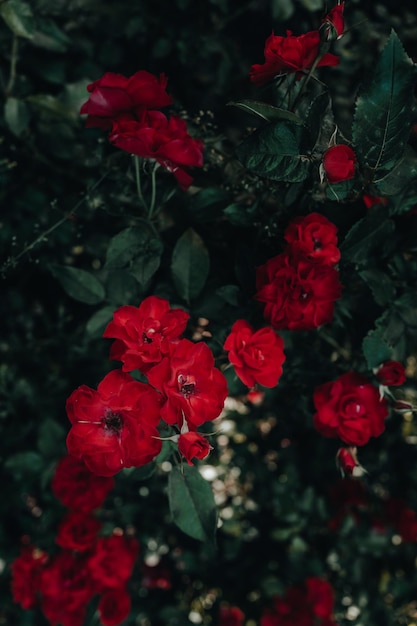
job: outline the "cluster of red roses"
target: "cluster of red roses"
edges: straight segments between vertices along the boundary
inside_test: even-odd
[[[201,167],[203,163],[203,143],[189,136],[185,121],[177,116],[166,117],[159,109],[172,104],[172,97],[166,93],[167,78],[162,74],[158,78],[145,71],[139,71],[130,77],[108,72],[87,87],[91,97],[81,107],[80,113],[88,115],[86,124],[90,127],[99,127],[105,130],[110,130],[109,139],[115,146],[134,155],[153,160],[174,174],[181,188],[186,189],[190,186],[192,179],[187,170],[188,167]]]
[[[260,626],[338,626],[333,618],[334,598],[334,593],[330,584],[324,579],[317,577],[309,577],[301,585],[289,587],[283,596],[276,596],[273,600],[273,607],[265,610],[261,618]]]
[[[341,287],[338,270],[333,266],[340,260],[340,252],[337,246],[337,227],[321,214],[312,213],[304,217],[298,217],[291,222],[285,232],[285,239],[288,245],[282,253],[271,259],[264,265],[257,268],[257,288],[256,299],[265,304],[264,316],[275,329],[310,330],[332,321],[335,301],[341,296]]]
[[[250,74],[251,81],[257,86],[261,86],[275,79],[295,72],[299,78],[304,70],[311,70],[315,67],[332,66],[338,65],[339,57],[324,51],[330,41],[340,38],[344,31],[344,1],[334,7],[325,17],[319,30],[313,30],[299,36],[295,36],[288,30],[286,36],[277,36],[272,33],[265,42],[264,54],[265,58],[264,64],[255,64],[251,67]],[[323,156],[323,160],[320,167],[321,178],[331,184],[338,183],[353,178],[355,172],[356,156],[352,148],[344,144],[330,146]]]
[[[373,437],[381,435],[385,427],[385,419],[388,415],[388,403],[376,386],[364,375],[351,371],[342,375],[334,381],[327,382],[315,389],[313,397],[316,412],[314,416],[314,426],[322,435],[333,438],[337,437],[350,446],[363,446]],[[405,382],[405,370],[401,363],[394,361],[386,361],[376,372],[376,376],[383,392],[387,385],[392,386],[398,386]],[[358,465],[354,450],[353,452],[339,454],[341,464],[345,473],[352,474]]]
[[[161,449],[161,441],[157,427],[161,418],[166,424],[177,427],[179,433],[171,438],[178,443],[179,451],[191,465],[193,458],[205,459],[211,448],[206,438],[196,432],[199,426],[218,417],[222,410],[227,393],[227,382],[223,374],[215,367],[213,354],[207,345],[180,338],[186,326],[189,316],[183,309],[171,309],[168,301],[152,295],[143,301],[139,307],[123,306],[115,311],[113,319],[106,328],[103,336],[115,339],[109,357],[123,362],[122,370],[115,370],[106,375],[95,390],[83,385],[74,391],[67,401],[67,413],[72,425],[67,438],[67,446],[70,454],[83,460],[89,469],[98,475],[112,476],[125,467],[139,467],[152,461]],[[130,374],[135,369],[146,375],[148,383],[138,382]]]
[[[114,483],[113,478],[96,476],[89,471],[82,462],[69,456],[64,458],[58,463],[52,482],[53,493],[69,510],[61,522],[56,539],[61,550],[52,556],[28,543],[22,549],[21,555],[11,564],[13,598],[25,609],[34,608],[39,603],[45,616],[53,626],[83,626],[85,619],[86,607],[94,596],[99,595],[98,612],[101,624],[105,626],[117,626],[129,615],[131,603],[127,587],[139,550],[138,541],[121,533],[105,537],[97,537],[102,526],[93,513],[103,502]]]

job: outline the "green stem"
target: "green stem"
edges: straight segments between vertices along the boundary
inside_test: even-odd
[[[141,163],[140,159],[137,155],[133,155],[134,164],[135,168],[135,174],[137,193],[139,201],[143,208],[149,211],[147,204],[145,201],[142,191],[141,181],[140,168]]]
[[[151,220],[154,212],[156,199],[156,171],[160,165],[156,162],[152,170],[151,177],[151,201],[148,213],[148,219]]]
[[[312,77],[313,73],[317,67],[318,64],[322,58],[327,52],[329,47],[328,44],[324,44],[322,43],[320,48],[319,53],[309,71],[294,101],[290,110],[294,112],[295,109],[305,91],[306,88]]]
[[[17,262],[37,245],[45,241],[48,236],[64,223],[68,220],[72,218],[79,208],[81,207],[88,197],[89,193],[96,189],[107,176],[109,172],[106,172],[103,176],[94,183],[87,191],[84,197],[80,199],[76,205],[58,221],[45,231],[29,244],[16,256],[11,258],[5,263],[1,269],[2,274],[10,268],[16,266]]]
[[[8,82],[5,89],[5,94],[6,98],[10,97],[12,94],[16,78],[16,72],[18,56],[18,36],[14,34],[12,42],[10,64],[10,73]]]

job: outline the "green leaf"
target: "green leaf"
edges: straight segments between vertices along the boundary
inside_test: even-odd
[[[139,253],[141,244],[150,235],[145,235],[142,229],[135,227],[130,227],[123,230],[117,234],[111,239],[107,250],[105,267],[108,269],[114,269],[126,267],[129,262]]]
[[[384,338],[384,328],[377,328],[377,329],[370,331],[364,339],[362,343],[362,349],[369,369],[373,369],[385,361],[392,359],[392,350],[386,342]]]
[[[67,433],[64,428],[53,419],[47,418],[41,424],[38,431],[38,435],[37,446],[42,455],[56,458],[65,454],[65,439]]]
[[[224,207],[230,202],[231,196],[230,192],[220,188],[214,187],[208,187],[191,196],[190,198],[189,209],[190,217],[197,222],[204,222],[213,220],[221,214]]]
[[[53,117],[61,120],[70,121],[74,120],[74,113],[57,98],[49,94],[35,94],[27,97],[25,100],[41,111],[53,116]]]
[[[256,203],[249,205],[242,204],[238,203],[232,203],[225,208],[223,212],[226,217],[233,225],[241,227],[253,227],[256,215],[257,215],[257,207]]]
[[[286,122],[277,122],[268,124],[255,132],[236,148],[237,157],[248,169],[258,175],[272,180],[292,182],[298,182],[303,180],[307,177],[310,164],[308,157],[299,154],[299,145],[294,133]]]
[[[303,120],[295,114],[287,110],[278,108],[274,106],[265,103],[252,100],[241,100],[243,101],[229,102],[227,106],[234,106],[248,113],[250,113],[268,122],[275,122],[281,120],[287,120],[298,125],[303,125]]]
[[[309,141],[309,145],[304,147],[304,141],[301,148],[312,151],[319,139],[320,134],[325,132],[325,125],[322,123],[326,115],[331,115],[331,127],[333,133],[334,126],[332,113],[329,108],[330,104],[330,98],[328,92],[324,91],[314,98],[307,110],[306,115],[305,124],[308,130],[307,136]]]
[[[375,302],[381,306],[386,306],[392,303],[395,297],[396,291],[395,286],[393,283],[385,273],[377,269],[372,268],[358,272],[359,274],[371,290],[375,300]]]
[[[408,185],[413,185],[415,186],[417,178],[417,155],[411,147],[408,147],[403,157],[391,171],[385,176],[378,180],[374,181],[377,188],[381,195],[388,196],[400,194]]]
[[[202,541],[214,542],[217,525],[217,511],[210,485],[201,475],[195,466],[184,465],[182,472],[177,466],[170,471],[168,482],[168,493],[170,509],[173,521],[183,532],[195,539]]]
[[[225,285],[216,289],[216,294],[222,298],[226,302],[232,306],[238,306],[239,302],[240,288],[236,285]]]
[[[209,255],[202,239],[191,227],[179,238],[173,251],[171,267],[174,283],[179,295],[188,303],[199,295],[203,288],[209,272]]]
[[[114,306],[105,306],[94,313],[88,321],[86,325],[86,333],[92,337],[101,336],[105,328],[112,318],[114,311]]]
[[[366,264],[371,253],[378,247],[383,245],[387,239],[391,236],[395,229],[393,221],[386,218],[386,207],[376,207],[352,227],[348,233],[344,241],[340,247],[343,261],[348,261],[359,264]]]
[[[77,300],[91,305],[98,304],[104,300],[105,296],[105,290],[103,285],[97,278],[87,271],[66,266],[54,265],[51,266],[52,274],[57,278],[68,295]]]
[[[5,461],[5,467],[10,471],[17,476],[24,474],[28,474],[35,475],[43,468],[43,460],[41,455],[36,452],[28,451],[18,453],[11,456]]]
[[[129,227],[119,233],[111,239],[107,252],[105,268],[110,269],[129,268],[129,272],[142,287],[146,287],[150,280],[159,267],[163,250],[163,246],[161,241],[153,236],[146,230],[136,227]]]
[[[361,165],[383,172],[395,166],[403,153],[412,122],[413,94],[416,77],[416,70],[411,60],[406,54],[400,41],[393,30],[375,68],[372,79],[357,100],[353,126],[353,141],[358,159]]]
[[[4,117],[7,125],[11,132],[18,137],[28,128],[30,118],[30,114],[27,105],[23,101],[13,97],[9,97],[6,101],[4,108]]]
[[[30,39],[34,36],[35,28],[34,17],[31,8],[29,4],[20,0],[7,0],[0,5],[0,15],[10,29],[16,36]]]
[[[110,271],[106,281],[107,300],[116,306],[119,306],[127,304],[135,304],[139,300],[140,290],[138,283],[133,276],[124,269]]]
[[[71,42],[69,38],[57,25],[54,21],[48,18],[38,18],[36,24],[36,30],[32,40],[32,44],[41,48],[55,52],[66,52]]]

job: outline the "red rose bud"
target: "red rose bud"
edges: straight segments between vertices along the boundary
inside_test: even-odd
[[[367,209],[368,209],[378,204],[386,205],[387,203],[387,199],[388,198],[384,197],[375,196],[368,194],[365,193],[362,198],[365,205]]]
[[[179,452],[186,458],[188,465],[193,465],[192,460],[194,458],[201,460],[205,459],[209,454],[212,448],[207,439],[198,433],[193,431],[189,431],[179,436],[178,445]]]
[[[381,384],[387,386],[400,386],[406,381],[405,370],[404,366],[400,362],[396,361],[385,361],[381,366],[376,373],[376,377]]]
[[[356,156],[352,148],[344,144],[340,144],[331,147],[324,153],[322,166],[323,168],[325,177],[328,183],[333,184],[348,180],[354,177],[355,171]]]
[[[357,451],[356,447],[349,447],[347,448],[340,448],[336,455],[336,463],[340,470],[343,476],[349,476],[358,477],[362,476],[365,472],[364,468],[359,464],[357,457]]]
[[[344,31],[344,19],[343,15],[344,7],[344,2],[335,6],[326,16],[323,20],[320,29],[321,36],[323,41],[333,41],[341,37]]]
[[[414,412],[415,408],[411,403],[401,400],[396,400],[393,405],[392,407],[395,412],[401,414],[409,412]]]
[[[247,399],[249,402],[255,406],[260,406],[263,402],[265,396],[265,392],[253,389],[249,391],[247,395]]]

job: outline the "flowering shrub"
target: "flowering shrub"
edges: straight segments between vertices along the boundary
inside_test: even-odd
[[[340,1],[322,11],[310,3],[209,2],[197,8],[186,0],[177,0],[162,17],[158,3],[122,3],[102,10],[85,0],[49,9],[45,1],[5,0],[0,6],[0,44],[5,102],[2,124],[3,241],[11,250],[1,269],[7,287],[0,369],[0,424],[3,485],[0,579],[6,600],[0,608],[0,623],[29,623],[56,626],[168,626],[200,624],[227,626],[330,626],[411,623],[415,616],[417,502],[415,491],[417,305],[415,103],[416,70],[410,56],[417,56],[402,6],[389,24],[390,12]]]

